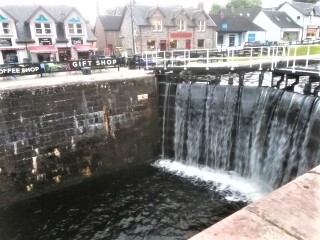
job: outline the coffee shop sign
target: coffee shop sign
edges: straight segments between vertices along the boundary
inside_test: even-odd
[[[24,66],[12,67],[0,68],[0,76],[17,75],[35,74],[39,74],[40,73],[40,69],[39,66],[35,65],[31,66]]]

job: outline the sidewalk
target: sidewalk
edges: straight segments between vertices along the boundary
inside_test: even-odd
[[[16,80],[13,76],[8,79],[0,78],[0,91],[7,90],[44,86],[56,85],[73,83],[78,82],[76,83],[93,82],[109,80],[126,79],[141,77],[153,74],[152,70],[136,69],[131,70],[127,68],[121,68],[118,72],[118,68],[111,68],[104,70],[98,70],[89,75],[83,75],[80,71],[70,72],[72,73],[64,72],[60,72],[49,74],[51,75],[46,74],[42,77],[39,75],[28,75],[16,76]]]

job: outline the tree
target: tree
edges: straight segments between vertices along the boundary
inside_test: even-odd
[[[219,14],[219,12],[222,8],[223,7],[218,4],[213,3],[209,12],[209,14],[215,15]]]
[[[230,1],[226,4],[226,8],[230,8],[228,9],[235,8],[255,8],[263,6],[261,0],[228,0]]]

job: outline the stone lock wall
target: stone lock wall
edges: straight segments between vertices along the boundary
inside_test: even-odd
[[[6,204],[24,198],[79,182],[88,177],[112,171],[127,164],[136,163],[152,160],[158,153],[157,144],[157,102],[154,77],[150,76],[139,78],[122,80],[43,87],[28,89],[18,89],[11,91],[0,91],[0,205]]]

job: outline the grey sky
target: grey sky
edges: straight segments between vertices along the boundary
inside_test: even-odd
[[[65,5],[65,4],[77,7],[83,16],[87,19],[93,24],[94,24],[96,13],[97,15],[97,4],[99,7],[99,14],[104,14],[105,8],[113,8],[117,6],[122,6],[130,2],[130,0],[53,0],[55,1],[49,0],[0,0],[1,5],[4,4],[40,4],[53,5],[60,4]],[[137,4],[160,5],[181,5],[181,4],[185,7],[196,7],[199,2],[203,2],[205,6],[205,10],[208,11],[213,3],[224,5],[229,1],[227,0],[185,0],[181,1],[163,0],[136,0]],[[286,0],[262,0],[263,4],[263,7],[275,7]]]

